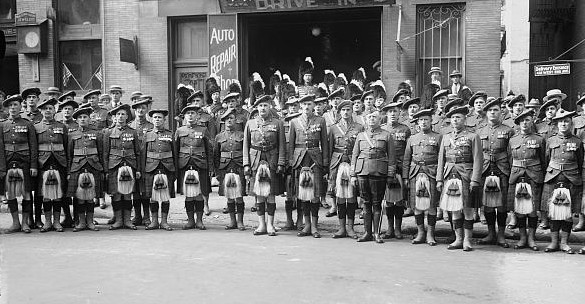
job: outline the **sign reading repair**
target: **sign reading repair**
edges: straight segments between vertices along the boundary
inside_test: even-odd
[[[236,14],[224,14],[222,15],[209,15],[209,63],[210,75],[216,75],[220,81],[219,85],[224,93],[228,88],[230,84],[238,79],[238,59],[237,36],[237,19]]]
[[[561,64],[557,64],[539,65],[535,65],[534,68],[534,75],[537,76],[549,76],[562,75],[566,75],[570,74],[570,63],[565,63]]]

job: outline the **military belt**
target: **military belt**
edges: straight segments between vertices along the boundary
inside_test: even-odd
[[[493,150],[485,153],[489,156],[489,160],[492,162],[507,158],[508,155],[507,152],[492,152],[498,150]]]
[[[135,156],[135,154],[133,153],[127,152],[127,150],[123,149],[125,150],[115,149],[111,149],[109,154],[112,155],[123,157],[130,156]]]
[[[562,171],[567,170],[571,170],[578,169],[578,165],[576,162],[570,163],[560,163],[555,161],[551,161],[549,164],[549,167],[554,169]]]
[[[307,143],[305,144],[295,144],[295,148],[305,148],[309,149],[316,148],[320,148],[320,147],[319,143]]]
[[[333,148],[333,152],[346,154],[351,155],[352,153],[353,152],[349,149],[345,148]]]
[[[220,154],[221,157],[229,158],[231,159],[238,158],[243,156],[243,153],[240,151],[222,151]]]
[[[360,153],[360,157],[361,156],[367,157],[373,159],[386,158],[387,156],[387,154],[386,153],[381,151],[379,153],[378,151],[366,152],[363,151]]]
[[[272,145],[252,145],[251,148],[257,150],[264,152],[272,150],[277,147],[274,145],[270,144]]]
[[[6,152],[7,151],[14,152],[28,150],[29,148],[29,147],[28,143],[18,144],[11,144],[7,143],[4,148]]]
[[[147,158],[159,159],[163,159],[172,158],[173,156],[172,151],[160,152],[152,151],[148,151],[147,154]]]
[[[98,152],[97,148],[77,148],[75,149],[74,150],[74,156],[78,156],[93,155],[97,155],[98,153]]]
[[[512,166],[515,167],[529,167],[542,165],[540,163],[540,160],[532,159],[513,159]]]
[[[467,157],[447,157],[446,160],[447,162],[452,163],[458,164],[459,163],[473,163],[472,159]]]
[[[426,166],[437,165],[437,159],[433,159],[435,160],[412,160],[411,162],[411,166],[419,165],[420,166]]]
[[[39,144],[38,147],[38,151],[41,152],[59,152],[64,151],[64,148],[62,144],[54,144],[50,143],[52,144]]]
[[[192,155],[195,153],[204,153],[205,151],[204,147],[199,147],[185,146],[181,146],[179,152],[191,155]]]

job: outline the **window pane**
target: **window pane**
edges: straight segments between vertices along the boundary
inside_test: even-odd
[[[83,41],[73,41],[61,42],[60,46],[62,85],[63,90],[85,90],[100,89],[102,86],[102,78],[101,73],[102,59],[101,40],[85,40]]]
[[[188,22],[181,22],[176,24],[176,44],[174,56],[175,60],[183,60],[207,58],[208,54],[207,24],[205,21],[190,21]]]
[[[62,25],[100,24],[100,0],[58,0],[58,6],[59,20]]]
[[[15,13],[16,13],[16,7],[15,0],[0,0],[0,22],[4,22],[13,21]]]

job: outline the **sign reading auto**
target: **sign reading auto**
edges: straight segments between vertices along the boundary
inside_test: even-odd
[[[237,20],[236,15],[225,14],[223,15],[209,15],[209,63],[210,75],[216,75],[219,79],[219,84],[224,94],[230,84],[238,79],[238,60],[237,37]]]
[[[548,76],[563,75],[570,74],[570,63],[564,63],[562,64],[557,64],[539,65],[535,65],[534,68],[534,72],[535,76]]]

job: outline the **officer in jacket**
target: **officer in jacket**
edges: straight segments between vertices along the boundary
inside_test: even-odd
[[[283,229],[286,231],[295,230],[295,223],[292,214],[293,210],[297,209],[297,215],[296,228],[297,230],[302,228],[303,220],[302,209],[298,205],[295,190],[295,177],[292,171],[292,169],[288,161],[290,158],[290,151],[285,148],[285,173],[284,173],[286,197],[285,202],[286,223]],[[285,136],[286,147],[290,146],[289,145],[290,125],[290,121],[301,114],[299,111],[298,98],[290,96],[285,104],[286,109],[288,110],[288,114],[283,119],[283,125]]]
[[[444,135],[440,146],[437,173],[437,189],[441,193],[441,210],[452,212],[456,238],[454,242],[449,245],[447,249],[462,249],[467,252],[472,250],[471,242],[473,231],[475,209],[479,207],[481,175],[483,170],[483,158],[481,141],[478,135],[473,133],[467,129],[465,120],[469,110],[467,106],[455,106],[449,108],[446,117],[450,119],[453,131]]]
[[[146,229],[149,230],[160,228],[171,232],[172,227],[167,223],[170,205],[170,199],[175,197],[175,191],[176,171],[175,167],[176,161],[176,157],[174,152],[173,135],[172,131],[165,128],[166,117],[168,116],[168,110],[155,109],[148,111],[148,115],[152,121],[153,127],[147,131],[142,140],[141,157],[141,162],[144,169],[144,191],[142,195],[143,199],[149,200],[150,206],[151,220]],[[158,216],[159,206],[161,211],[161,217],[160,226]],[[145,208],[144,213],[148,212]]]
[[[312,234],[314,238],[320,238],[317,225],[318,219],[318,213],[320,205],[320,198],[325,196],[326,188],[325,190],[323,179],[325,175],[325,171],[329,166],[329,147],[327,143],[327,128],[325,119],[314,114],[315,100],[315,95],[306,95],[299,100],[302,114],[292,120],[290,124],[289,149],[292,153],[290,156],[290,163],[298,183],[297,190],[298,197],[303,207],[303,211],[305,226],[298,236],[307,236]],[[303,191],[307,191],[307,194],[313,193],[314,194],[305,196]]]
[[[64,94],[70,94],[68,95],[59,97],[58,112],[55,116],[55,119],[64,124],[65,124],[69,135],[74,132],[80,127],[76,121],[72,116],[74,112],[79,106],[73,99],[75,92],[71,91]],[[77,199],[73,196],[66,195],[63,199],[62,205],[65,218],[61,225],[65,228],[72,228],[77,223],[78,217],[77,218],[78,212],[76,211],[77,205]],[[73,204],[73,219],[69,205]],[[58,115],[60,119],[57,119]]]
[[[387,185],[396,183],[396,166],[394,140],[392,134],[380,127],[381,115],[379,112],[373,112],[365,116],[367,125],[366,131],[359,133],[354,144],[351,163],[351,169],[352,183],[358,186],[360,195],[363,200],[365,234],[356,241],[361,242],[371,241],[375,240],[378,244],[384,242],[380,234],[380,228],[382,201],[384,197]]]
[[[93,110],[89,107],[83,107],[74,111],[73,116],[79,126],[79,128],[68,134],[67,157],[69,163],[68,168],[68,176],[67,197],[72,197],[77,205],[73,210],[77,211],[78,222],[73,231],[75,232],[87,229],[97,231],[93,221],[94,215],[94,205],[93,198],[104,192],[103,183],[103,177],[106,171],[103,162],[103,138],[101,132],[90,128],[90,115]]]
[[[93,111],[91,114],[91,127],[97,130],[103,130],[109,127],[107,120],[109,114],[107,110],[103,108],[99,105],[99,97],[102,91],[98,90],[93,90],[84,95],[83,97],[86,103],[90,105]]]

